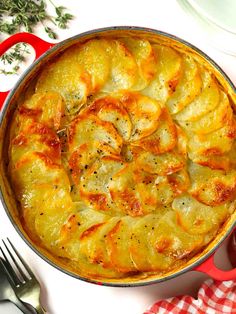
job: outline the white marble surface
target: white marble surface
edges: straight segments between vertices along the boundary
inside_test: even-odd
[[[85,313],[90,314],[94,313],[103,314],[141,314],[150,305],[158,299],[181,294],[190,294],[195,296],[200,285],[207,276],[196,272],[190,272],[164,283],[144,287],[132,288],[114,288],[98,286],[86,283],[70,277],[55,269],[40,258],[27,246],[14,229],[0,203],[0,238],[10,238],[29,264],[42,283],[42,301],[49,314],[68,314]],[[65,1],[54,0],[55,2],[67,6],[77,18],[71,22],[70,30],[61,31],[59,38],[61,40],[84,31],[101,27],[116,25],[129,25],[150,27],[171,33],[191,42],[209,55],[222,67],[236,85],[236,58],[222,53],[209,45],[207,40],[194,22],[184,13],[175,0],[153,0],[137,1],[129,0],[109,1],[105,0],[95,1],[90,0],[82,1],[69,0]],[[229,264],[225,250],[225,243],[216,255],[217,264],[226,269],[228,268]],[[14,314],[21,313],[12,304],[0,304],[0,314]],[[5,80],[0,76],[0,90],[7,90],[14,82],[14,78]],[[48,40],[41,30],[37,28],[37,34],[43,38]]]

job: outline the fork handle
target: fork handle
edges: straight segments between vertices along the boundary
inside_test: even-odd
[[[32,310],[31,310],[23,303],[17,298],[14,298],[14,302],[12,299],[11,301],[15,303],[14,304],[25,314],[34,314],[36,313]]]
[[[38,314],[45,314],[46,312],[46,311],[41,305],[37,305],[39,306],[35,307],[35,309],[37,313]]]

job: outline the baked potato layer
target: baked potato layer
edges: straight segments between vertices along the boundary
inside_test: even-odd
[[[228,217],[233,213],[236,207],[236,123],[232,100],[213,74],[194,57],[169,46],[150,42],[144,39],[127,37],[110,39],[105,38],[93,39],[68,49],[47,66],[39,75],[34,92],[17,109],[11,125],[9,151],[9,173],[15,194],[21,205],[20,214],[24,228],[33,241],[57,257],[63,258],[65,264],[83,277],[94,278],[120,278],[145,273],[164,273],[185,262],[205,247],[212,240]]]

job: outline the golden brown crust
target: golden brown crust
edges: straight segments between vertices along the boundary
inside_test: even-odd
[[[64,52],[40,74],[36,86],[36,93],[26,99],[16,112],[11,126],[9,152],[9,171],[13,188],[21,205],[23,225],[30,237],[59,258],[81,275],[90,278],[121,278],[144,272],[167,272],[187,260],[209,243],[236,207],[236,122],[229,96],[219,83],[214,75],[194,57],[170,47],[151,43],[144,38],[96,38],[74,46]]]
[[[155,154],[159,154],[170,151],[175,147],[177,140],[177,133],[176,126],[173,121],[168,111],[168,109],[164,108],[160,116],[159,121],[159,127],[150,135],[140,140],[133,143],[133,144],[141,147],[145,150],[149,151]]]

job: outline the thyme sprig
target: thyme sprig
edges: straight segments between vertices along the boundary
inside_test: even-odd
[[[32,33],[34,32],[34,27],[40,23],[50,39],[56,39],[57,35],[53,28],[49,27],[48,22],[59,28],[64,29],[68,27],[68,23],[73,17],[70,13],[65,12],[66,8],[62,6],[56,6],[52,0],[48,0],[53,6],[55,10],[55,16],[49,15],[47,11],[47,4],[45,0],[0,0],[0,34],[4,33],[10,35],[22,31],[26,31]],[[27,55],[26,44],[20,43],[14,47],[6,54],[1,57],[1,61],[5,64],[14,64],[12,71],[8,71],[4,69],[0,69],[0,73],[7,74],[16,74],[19,69],[19,65],[25,58],[26,53]]]
[[[25,57],[27,53],[28,55],[30,52],[26,43],[18,43],[11,49],[1,57],[1,61],[2,60],[4,65],[10,64],[8,65],[13,65],[11,69],[12,70],[0,69],[0,74],[10,75],[11,74],[17,74],[18,71],[20,67],[19,64],[24,61],[25,61]]]

